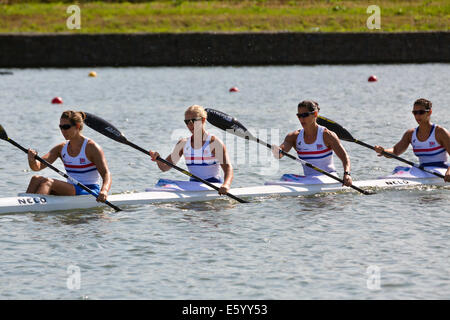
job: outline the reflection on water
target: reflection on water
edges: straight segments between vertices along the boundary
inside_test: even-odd
[[[331,211],[339,209],[342,210],[344,206],[353,205],[351,200],[352,195],[345,193],[322,193],[314,195],[301,197],[300,196],[298,203],[301,204],[301,209],[305,211],[312,211],[314,212],[318,210],[323,211]]]
[[[71,225],[86,224],[97,221],[101,220],[108,221],[118,221],[115,217],[106,211],[110,211],[105,208],[91,208],[93,209],[77,210],[72,210],[56,211],[45,213],[46,212],[36,213],[31,214],[33,222],[45,223],[50,222],[54,223],[55,222],[66,225]]]
[[[202,202],[188,202],[174,203],[173,205],[177,208],[181,210],[191,210],[201,212],[212,212],[210,211],[216,212],[225,211],[225,210],[234,208],[240,204],[235,201],[230,201],[227,199],[218,199],[218,200]]]
[[[431,203],[431,204],[436,205],[439,203],[437,202],[443,202],[443,204],[447,204],[448,206],[448,203],[445,203],[448,201],[448,197],[443,194],[439,194],[433,195],[430,194],[430,195],[419,196],[418,198],[418,202],[421,204],[427,205]]]

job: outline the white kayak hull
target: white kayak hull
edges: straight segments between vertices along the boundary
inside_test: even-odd
[[[99,207],[105,207],[105,204],[97,202],[95,198],[90,195],[76,196],[55,196],[31,194],[21,194],[15,197],[0,198],[0,214],[26,212],[41,212],[92,208]],[[292,182],[276,181],[271,181],[266,185],[231,189],[229,192],[234,195],[241,198],[247,198],[277,196],[302,196],[328,192],[355,191],[352,188],[344,187],[339,183],[329,183],[301,184]],[[211,189],[202,191],[180,191],[176,190],[158,191],[157,190],[146,192],[111,195],[107,198],[110,202],[120,207],[135,205],[141,205],[158,203],[185,202],[207,201],[219,199],[229,199],[228,197],[219,195],[216,191]],[[437,186],[450,185],[445,183],[443,179],[430,177],[417,179],[385,178],[369,180],[355,181],[354,185],[363,189],[368,188],[379,188],[383,189],[388,188],[410,187],[425,185],[433,185]]]

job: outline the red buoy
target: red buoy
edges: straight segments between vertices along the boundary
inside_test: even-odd
[[[233,87],[229,89],[229,92],[239,92],[239,89],[237,87]]]
[[[62,104],[63,102],[63,101],[61,97],[56,97],[52,99],[52,104]]]
[[[376,82],[378,80],[376,76],[375,75],[371,75],[368,79],[369,82]]]

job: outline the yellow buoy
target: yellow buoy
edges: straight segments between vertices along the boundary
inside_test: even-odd
[[[97,75],[95,71],[91,71],[89,74],[89,77],[96,77]]]

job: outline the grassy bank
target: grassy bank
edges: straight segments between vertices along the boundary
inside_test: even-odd
[[[33,32],[37,33],[58,32],[85,33],[167,32],[204,32],[209,31],[232,32],[287,31],[310,32],[362,32],[443,31],[449,31],[450,5],[449,0],[423,1],[414,0],[406,1],[388,1],[384,0],[370,1],[336,1],[330,0],[300,1],[155,1],[144,3],[122,3],[79,1],[43,3],[36,1],[25,3],[14,0],[0,0],[0,33]],[[69,5],[77,2],[81,10],[81,30],[69,30],[66,25],[66,21],[70,14],[66,12]],[[370,14],[366,12],[368,5],[377,4],[381,10],[381,30],[369,30],[365,24]]]

